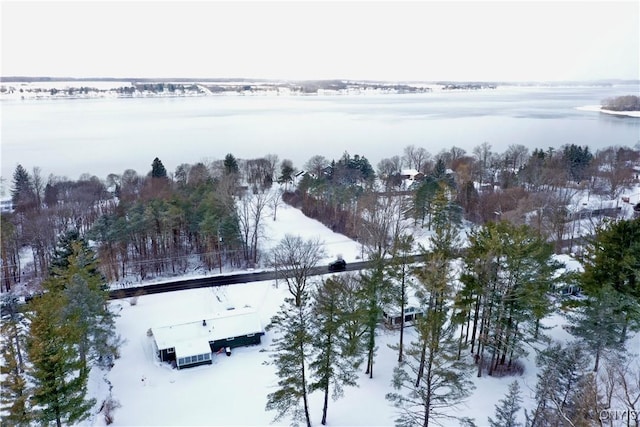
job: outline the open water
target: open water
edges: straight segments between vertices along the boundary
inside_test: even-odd
[[[640,119],[576,110],[579,106],[599,104],[604,98],[639,93],[639,86],[620,85],[605,87],[508,87],[492,90],[396,95],[278,96],[211,96],[207,97],[8,100],[1,100],[1,173],[7,184],[18,162],[27,168],[40,167],[45,178],[50,174],[76,179],[85,172],[103,179],[110,173],[120,174],[126,169],[134,169],[140,174],[148,174],[154,157],[159,157],[169,172],[173,172],[178,164],[225,158],[227,152],[244,159],[271,154],[290,159],[300,169],[311,156],[318,154],[331,159],[338,159],[345,151],[366,156],[374,167],[380,159],[401,154],[407,145],[422,146],[433,154],[454,145],[469,151],[486,140],[496,152],[502,152],[511,144],[522,144],[530,148],[560,147],[565,144],[588,145],[593,151],[613,145],[633,147],[640,142]]]

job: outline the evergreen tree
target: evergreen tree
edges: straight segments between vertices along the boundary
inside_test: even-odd
[[[431,207],[431,203],[439,187],[437,180],[430,176],[427,176],[420,184],[413,196],[413,205],[412,212],[415,225],[419,222],[422,227],[424,227],[427,216],[429,217],[428,224],[430,229],[430,220],[432,211]]]
[[[3,421],[9,425],[20,426],[25,426],[29,425],[31,420],[30,411],[28,404],[29,393],[26,380],[23,374],[21,359],[21,350],[22,344],[25,338],[21,330],[21,326],[11,307],[12,313],[7,318],[3,319],[0,329],[2,340],[2,365],[0,365],[0,374],[2,374],[2,380],[0,392],[0,400],[4,413],[2,417]],[[3,312],[5,308],[3,305]]]
[[[153,160],[151,167],[152,165],[152,169],[149,175],[153,178],[167,179],[167,172],[161,160],[157,157]]]
[[[284,159],[281,163],[280,174],[277,179],[277,182],[281,184],[285,184],[285,192],[288,187],[288,184],[293,181],[293,177],[295,170],[291,161],[292,160]]]
[[[239,172],[239,166],[237,161],[235,157],[230,153],[225,156],[225,157],[223,162],[225,174],[228,175],[237,175]]]
[[[585,348],[579,343],[570,343],[564,346],[556,342],[536,356],[536,364],[540,369],[537,375],[536,394],[536,406],[530,415],[525,411],[528,427],[539,427],[573,425],[572,421],[583,414],[576,414],[578,398],[586,383],[590,378],[587,373],[587,367],[590,358]]]
[[[432,175],[436,180],[440,180],[445,179],[446,175],[446,166],[444,161],[442,158],[438,158],[438,159],[435,165]]]
[[[455,329],[443,316],[428,315],[419,321],[417,326],[420,336],[419,341],[412,342],[406,351],[405,360],[394,369],[392,384],[398,392],[389,393],[385,396],[401,411],[396,421],[397,426],[407,426],[451,425],[452,420],[470,423],[456,414],[456,409],[471,393],[474,387],[473,383],[469,378],[472,367],[463,360],[457,359],[457,343],[454,337]],[[428,341],[426,347],[422,340]],[[416,376],[420,380],[416,383]],[[425,358],[423,352],[427,352]]]
[[[55,276],[69,267],[69,257],[74,253],[73,246],[74,243],[80,243],[84,248],[88,248],[87,241],[80,237],[79,230],[75,228],[63,232],[58,238],[56,245],[53,250],[50,263],[50,275]]]
[[[624,351],[624,344],[620,339],[624,326],[624,317],[620,311],[620,307],[624,305],[619,294],[608,286],[604,286],[597,293],[591,292],[589,297],[578,307],[567,315],[571,323],[570,332],[581,340],[584,345],[594,354],[595,358],[593,371],[598,371],[600,359],[606,350]]]
[[[615,317],[621,320],[620,342],[624,343],[627,338],[627,331],[640,329],[640,217],[632,220],[624,220],[611,223],[598,231],[594,240],[588,247],[585,259],[585,270],[580,280],[584,293],[591,299],[610,292],[614,294],[618,301],[618,306],[615,311]],[[588,298],[584,304],[591,304]]]
[[[30,175],[22,165],[18,164],[13,175],[13,187],[11,191],[13,207],[16,212],[23,213],[36,207],[36,201],[37,199],[34,186],[33,181]]]
[[[278,389],[267,396],[266,411],[276,411],[274,422],[281,420],[286,415],[291,415],[293,424],[297,425],[298,421],[305,420],[307,427],[311,426],[308,401],[309,387],[307,360],[311,355],[312,351],[311,320],[311,311],[307,295],[305,291],[301,296],[299,305],[294,298],[287,298],[277,314],[272,319],[266,329],[275,331],[276,335],[272,343],[273,354],[271,364],[275,365],[278,378]]]
[[[593,156],[589,150],[589,146],[580,147],[574,144],[563,146],[563,160],[568,173],[569,178],[579,183],[586,178],[586,170],[593,159]]]
[[[470,235],[470,246],[465,257],[466,271],[460,276],[465,288],[461,291],[460,300],[465,300],[471,323],[471,349],[475,354],[479,377],[487,364],[485,351],[490,350],[488,375],[492,375],[495,369],[511,367],[512,361],[525,354],[525,343],[542,339],[540,321],[551,311],[551,302],[547,294],[556,281],[562,280],[555,272],[562,266],[553,259],[552,247],[538,236],[527,226],[516,226],[503,221],[499,223],[489,223]]]
[[[324,281],[314,294],[314,301],[312,309],[313,317],[313,338],[312,343],[315,348],[315,356],[309,366],[315,381],[310,384],[310,391],[321,390],[324,394],[323,412],[321,424],[326,425],[330,387],[332,389],[332,398],[336,400],[343,396],[343,386],[356,386],[357,376],[356,371],[362,360],[358,354],[353,352],[354,344],[344,332],[346,322],[349,312],[343,301],[343,296],[346,292],[344,280],[340,277],[335,276]]]
[[[79,338],[78,345],[79,353],[83,366],[83,370],[88,370],[90,362],[97,362],[98,366],[109,368],[117,354],[119,339],[116,335],[114,316],[108,306],[108,291],[103,277],[98,270],[98,263],[94,252],[89,248],[84,240],[73,240],[77,236],[73,231],[62,237],[54,258],[56,267],[52,269],[51,277],[42,285],[52,293],[62,293],[65,297],[66,304],[62,310],[63,317],[69,322],[75,322]]]
[[[458,357],[458,344],[454,334],[457,326],[453,323],[452,290],[451,283],[453,279],[450,262],[459,241],[458,234],[459,227],[455,209],[450,209],[445,187],[441,186],[434,200],[434,234],[431,239],[431,251],[424,253],[425,265],[415,271],[420,283],[417,294],[425,311],[416,321],[417,340],[411,343],[406,352],[406,360],[394,369],[393,385],[396,390],[405,390],[405,393],[391,393],[386,396],[401,410],[401,415],[396,421],[399,426],[439,424],[442,419],[461,419],[448,411],[469,397],[474,384],[468,379],[472,368],[465,360]]]
[[[30,363],[28,373],[33,385],[31,399],[33,407],[32,415],[37,422],[46,425],[55,421],[58,427],[64,424],[72,424],[87,418],[95,400],[86,400],[87,386],[87,373],[83,369],[83,364],[76,350],[80,332],[76,326],[77,322],[68,322],[63,318],[62,309],[66,303],[64,295],[54,292],[47,292],[42,296],[30,302],[33,310],[28,316],[31,321],[30,334],[27,343],[27,347]]]
[[[519,427],[523,425],[517,421],[516,413],[520,412],[522,399],[520,391],[520,387],[518,381],[513,381],[509,386],[508,394],[495,406],[495,420],[490,417],[488,419],[490,427]]]
[[[367,355],[366,358],[366,367],[365,374],[369,374],[369,378],[373,378],[374,361],[377,349],[376,344],[376,332],[382,316],[382,306],[391,300],[390,294],[391,287],[388,284],[388,279],[385,274],[385,269],[384,260],[379,254],[373,253],[370,259],[373,266],[370,270],[360,273],[360,297],[363,303],[363,309],[361,313],[363,317],[362,321],[365,326],[363,336],[363,340]]]
[[[408,302],[409,294],[409,289],[412,284],[413,275],[411,269],[409,255],[413,252],[414,240],[412,235],[402,235],[397,238],[392,250],[392,259],[389,270],[389,276],[392,281],[393,291],[393,302],[395,306],[400,308],[400,334],[398,346],[398,362],[402,362],[403,358],[405,319],[405,309]]]

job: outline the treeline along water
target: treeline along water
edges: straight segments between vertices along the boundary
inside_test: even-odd
[[[578,106],[599,104],[605,98],[639,93],[638,85],[616,85],[597,87],[507,87],[490,90],[394,95],[281,96],[210,96],[206,97],[2,100],[2,177],[9,181],[17,163],[21,163],[25,168],[40,167],[45,178],[51,173],[76,180],[83,172],[103,178],[110,173],[120,174],[127,168],[146,175],[155,156],[159,157],[171,173],[179,163],[193,163],[208,159],[222,159],[229,151],[239,158],[255,158],[271,153],[291,159],[299,169],[312,155],[319,154],[331,159],[339,158],[343,152],[365,155],[374,166],[382,158],[401,154],[406,145],[422,146],[433,154],[454,145],[469,150],[485,141],[491,143],[495,152],[502,152],[511,144],[523,144],[531,149],[557,147],[567,144],[588,145],[593,151],[613,145],[633,146],[640,141],[640,119],[575,110]]]

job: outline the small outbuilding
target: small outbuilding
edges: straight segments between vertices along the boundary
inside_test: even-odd
[[[391,329],[397,329],[401,328],[402,323],[402,319],[401,315],[400,310],[394,309],[383,311],[383,317],[385,326]],[[420,307],[406,306],[404,312],[404,326],[406,327],[414,325],[416,320],[424,315],[424,311]]]
[[[152,328],[151,332],[156,353],[159,359],[164,362],[174,362],[178,369],[212,363],[212,354],[223,349],[260,344],[264,330],[258,315],[251,307],[241,309],[233,309],[204,319],[172,325]]]
[[[407,303],[404,309],[404,326],[406,327],[414,325],[416,320],[424,315],[424,309],[420,306],[420,302],[410,289],[408,289],[408,294]],[[396,306],[387,305],[383,310],[383,319],[386,327],[392,329],[397,329],[401,328],[402,320],[401,310]]]

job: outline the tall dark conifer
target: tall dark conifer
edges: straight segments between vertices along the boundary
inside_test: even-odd
[[[313,296],[313,337],[312,344],[315,348],[315,355],[309,366],[315,381],[310,384],[310,391],[320,390],[324,393],[323,413],[321,422],[324,426],[327,422],[328,403],[330,391],[334,401],[343,396],[343,390],[345,386],[357,386],[357,369],[362,361],[361,356],[353,350],[358,347],[344,330],[350,314],[343,298],[349,291],[343,276],[335,276],[323,281]]]
[[[311,422],[308,397],[310,392],[309,387],[309,377],[307,360],[312,353],[311,316],[308,293],[303,292],[298,303],[294,298],[287,298],[277,314],[272,319],[266,329],[275,331],[276,335],[272,343],[273,352],[269,363],[275,365],[278,378],[278,389],[267,396],[266,411],[276,411],[275,422],[288,415],[292,417],[293,422],[304,421],[307,426],[311,427]]]
[[[13,207],[16,212],[20,212],[22,213],[30,210],[36,207],[36,201],[37,199],[32,178],[25,168],[22,165],[18,164],[13,175],[13,187],[11,191]]]
[[[76,350],[76,344],[80,337],[76,322],[69,322],[64,319],[62,311],[66,303],[64,296],[55,292],[47,292],[41,297],[35,299],[31,302],[33,309],[28,316],[31,321],[27,346],[30,363],[28,373],[31,379],[32,386],[33,417],[38,423],[47,425],[53,422],[59,427],[86,419],[95,401],[86,399],[87,389],[87,373],[83,368],[83,364]]]
[[[152,165],[152,169],[149,175],[153,178],[162,178],[166,179],[167,177],[167,172],[161,160],[157,157],[153,159]]]
[[[8,315],[2,321],[0,328],[2,339],[2,363],[0,367],[0,374],[2,374],[2,381],[0,391],[0,400],[4,411],[3,420],[7,425],[22,426],[28,426],[31,420],[29,402],[29,393],[22,363],[22,353],[24,346],[25,334],[20,320],[22,316],[16,312],[16,306],[15,301],[5,295],[3,299],[3,305],[2,310],[9,310]]]
[[[225,157],[223,162],[225,174],[230,175],[235,175],[239,173],[239,167],[237,159],[233,156],[234,155],[230,153],[225,156]]]

